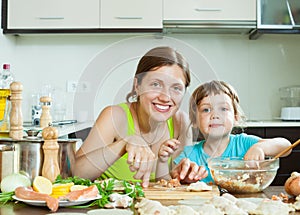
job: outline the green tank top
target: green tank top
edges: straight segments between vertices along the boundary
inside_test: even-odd
[[[126,153],[120,158],[103,173],[100,178],[103,179],[110,178],[114,178],[120,180],[125,180],[132,181],[136,182],[141,180],[134,179],[133,177],[135,174],[135,172],[131,172],[129,169],[129,165],[127,163],[128,154]],[[127,116],[128,128],[127,134],[128,136],[133,135],[135,134],[134,123],[132,115],[128,106],[126,103],[122,103],[120,104],[119,104],[124,110]],[[174,136],[174,130],[173,121],[172,117],[167,120],[167,123],[171,140]],[[152,172],[150,176],[150,181],[154,181],[155,179],[155,172]]]

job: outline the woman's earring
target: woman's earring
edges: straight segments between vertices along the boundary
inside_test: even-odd
[[[132,100],[133,102],[137,102],[138,98],[138,96],[136,92],[134,92],[134,94],[132,96]]]

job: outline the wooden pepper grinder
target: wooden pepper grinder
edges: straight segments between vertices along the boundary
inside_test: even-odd
[[[23,87],[22,83],[18,82],[12,82],[10,85],[11,94],[10,99],[11,103],[10,120],[10,129],[9,136],[13,139],[17,140],[21,140],[23,137],[23,124],[22,105],[22,95]]]
[[[40,102],[42,103],[42,111],[40,119],[40,127],[43,128],[47,127],[48,126],[52,123],[52,118],[50,112],[51,100],[52,102],[51,97],[47,96],[44,96],[40,98]]]
[[[42,176],[46,177],[47,178],[52,182],[54,182],[56,178],[60,173],[60,171],[58,161],[58,154],[59,146],[57,141],[58,135],[58,130],[51,126],[47,126],[49,127],[44,128],[42,132],[42,136],[44,140],[43,148],[44,154],[44,160],[42,170]]]

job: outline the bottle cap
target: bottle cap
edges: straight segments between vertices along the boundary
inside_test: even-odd
[[[10,64],[3,64],[3,69],[8,69],[9,71],[10,67]]]

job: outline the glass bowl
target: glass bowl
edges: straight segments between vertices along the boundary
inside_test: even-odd
[[[231,193],[255,193],[260,192],[266,188],[271,184],[275,177],[277,173],[279,166],[279,159],[254,160],[243,160],[243,158],[230,158],[218,157],[216,158],[211,158],[208,162],[208,166],[216,185],[217,185]]]

